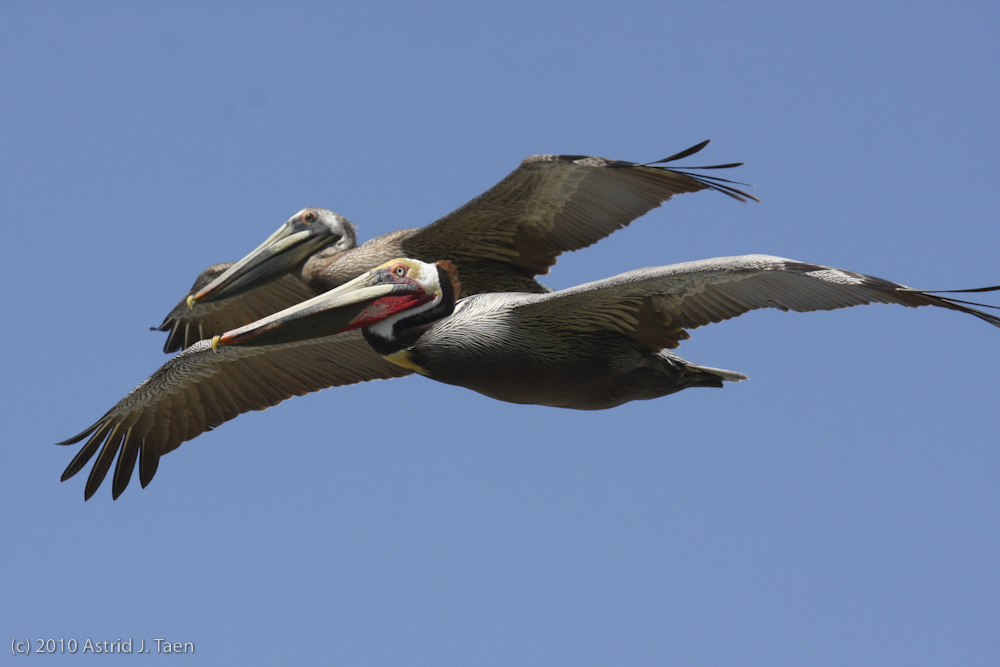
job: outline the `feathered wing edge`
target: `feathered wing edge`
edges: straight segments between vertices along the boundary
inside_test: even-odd
[[[638,270],[528,300],[520,307],[523,316],[548,318],[561,322],[563,326],[582,330],[607,329],[626,335],[653,351],[676,348],[697,327],[733,318],[755,309],[768,308],[801,312],[836,309],[873,303],[893,303],[910,307],[935,306],[967,313],[1000,328],[1000,317],[979,308],[1000,309],[994,305],[965,301],[940,294],[998,291],[1000,286],[954,291],[918,290],[875,277],[830,267],[763,255],[749,255],[738,257],[727,257]]]
[[[676,161],[695,154],[699,152],[709,144],[711,140],[707,140],[669,157],[652,162],[634,165],[662,169],[686,176],[705,185],[706,187],[746,203],[747,199],[751,199],[760,203],[760,199],[744,191],[731,187],[726,184],[741,185],[747,187],[754,187],[748,184],[712,176],[691,173],[684,170],[696,169],[700,170],[719,169],[727,169],[742,166],[742,162],[717,165],[684,167],[680,169],[669,167],[656,167],[655,165]]]
[[[403,245],[404,254],[425,261],[435,261],[443,258],[465,263],[494,260],[516,267],[529,276],[545,275],[560,254],[585,248],[624,227],[679,194],[711,189],[742,201],[757,198],[728,184],[743,185],[737,182],[657,165],[678,160],[701,150],[708,142],[703,143],[654,163],[642,164],[582,155],[536,155],[528,157],[512,172],[494,186],[435,222],[408,235]],[[718,169],[736,167],[741,162],[688,169]]]
[[[369,347],[358,331],[340,335],[280,345],[257,347],[223,347],[213,350],[209,341],[201,341],[172,358],[149,378],[129,393],[99,420],[83,432],[58,444],[71,445],[87,440],[60,477],[63,482],[76,474],[97,454],[85,488],[85,499],[89,499],[104,480],[117,454],[118,460],[113,479],[112,495],[117,499],[127,486],[138,458],[141,485],[146,487],[155,475],[160,457],[183,443],[247,411],[265,409],[295,395],[302,395],[328,387],[345,385],[369,380],[402,377],[412,372],[384,360]]]

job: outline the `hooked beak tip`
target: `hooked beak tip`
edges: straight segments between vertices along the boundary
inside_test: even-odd
[[[197,301],[197,295],[189,295],[186,300],[187,306],[190,308],[194,308],[195,305]]]

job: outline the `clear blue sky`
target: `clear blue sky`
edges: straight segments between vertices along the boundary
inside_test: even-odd
[[[162,334],[150,332],[208,264],[238,259],[302,206],[327,206],[358,222],[362,239],[433,221],[494,184],[530,153],[574,153],[648,162],[711,138],[696,164],[746,161],[733,177],[756,185],[763,204],[744,205],[708,192],[682,196],[592,248],[564,257],[544,281],[559,288],[645,266],[756,251],[852,269],[925,289],[963,288],[999,284],[1000,8],[997,3],[512,3],[477,5],[414,3],[36,3],[0,2],[0,186],[3,335],[0,638],[193,641],[197,653],[170,664],[517,665],[996,665],[1000,658],[1000,408],[1000,330],[956,313],[878,306],[818,314],[755,313],[697,331],[679,351],[693,362],[745,372],[751,381],[590,413],[511,405],[416,377],[320,392],[228,423],[165,457],[150,488],[134,484],[114,503],[107,485],[84,504],[85,473],[61,485],[57,479],[76,450],[51,445],[85,428],[164,361]],[[46,664],[79,664],[83,657],[65,655]]]

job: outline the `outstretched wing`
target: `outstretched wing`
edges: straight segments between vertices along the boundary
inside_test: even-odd
[[[546,274],[561,253],[586,247],[618,230],[677,194],[708,189],[719,191],[741,201],[757,198],[729,185],[731,181],[656,165],[677,160],[699,152],[706,142],[654,163],[642,164],[587,156],[539,155],[526,158],[520,166],[495,186],[458,209],[411,235],[402,243],[405,255],[433,261],[447,258],[462,267],[463,260],[498,260],[520,267],[529,275]],[[688,169],[713,169],[737,167],[740,163]]]
[[[294,274],[288,274],[275,281],[231,299],[209,303],[196,303],[193,308],[188,306],[187,298],[195,294],[229,269],[234,262],[214,264],[201,273],[187,295],[168,314],[161,325],[152,329],[169,332],[163,348],[164,352],[171,353],[189,347],[199,341],[208,339],[244,325],[313,297],[314,293]]]
[[[765,255],[748,255],[712,259],[638,270],[546,295],[527,295],[515,310],[517,318],[542,318],[563,329],[580,331],[611,330],[629,337],[653,351],[678,347],[682,340],[689,338],[688,330],[739,316],[751,310],[769,308],[802,312],[837,309],[872,303],[892,303],[911,307],[936,306],[971,314],[1000,328],[1000,317],[971,307],[998,307],[963,301],[854,272]],[[971,292],[1000,290],[999,286],[965,291]]]
[[[273,346],[220,346],[216,352],[207,340],[200,341],[172,358],[149,378],[133,390],[98,421],[80,434],[59,444],[72,445],[88,439],[62,475],[63,482],[77,473],[97,454],[85,490],[85,498],[89,499],[103,481],[116,455],[118,460],[113,479],[113,497],[117,498],[128,485],[138,456],[141,482],[144,488],[155,474],[160,457],[187,441],[249,410],[263,410],[295,395],[302,395],[328,387],[346,385],[370,380],[403,377],[411,372],[383,359],[369,347],[358,331],[339,335]]]

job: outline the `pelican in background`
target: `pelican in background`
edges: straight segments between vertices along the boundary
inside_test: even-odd
[[[179,353],[84,432],[60,444],[85,443],[62,475],[65,482],[98,454],[84,490],[88,500],[102,482],[117,454],[112,490],[114,499],[128,486],[137,459],[143,488],[153,479],[161,456],[196,436],[250,410],[260,410],[291,397],[329,387],[418,372],[434,380],[464,387],[503,401],[590,410],[610,408],[629,401],[655,398],[693,387],[717,387],[746,379],[741,373],[692,364],[670,350],[689,337],[688,330],[762,308],[799,311],[829,310],[871,303],[894,303],[910,307],[935,306],[970,314],[1000,328],[1000,318],[973,306],[996,308],[910,288],[867,275],[770,256],[745,255],[641,269],[564,290],[546,293],[486,293],[455,301],[462,290],[457,269],[447,260],[432,264],[410,259],[395,259],[328,292],[246,326],[200,342]],[[992,291],[999,286],[961,292]]]
[[[322,208],[305,208],[291,218],[257,248],[238,262],[212,265],[198,277],[188,295],[167,315],[157,330],[169,332],[163,351],[173,352],[251,322],[334,288],[395,257],[412,257],[424,261],[451,260],[463,275],[463,297],[482,292],[513,291],[539,293],[550,291],[533,278],[547,273],[560,253],[584,248],[620,229],[677,194],[711,189],[742,201],[757,198],[729,185],[732,181],[655,165],[679,160],[703,150],[708,140],[658,162],[643,164],[586,156],[537,155],[526,158],[521,165],[496,185],[458,209],[426,227],[396,231],[376,238],[356,247],[355,225],[341,215]],[[689,169],[720,169],[738,167],[742,162]]]

